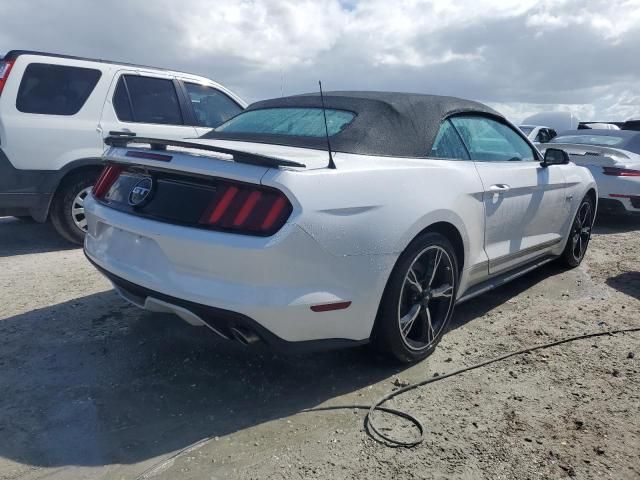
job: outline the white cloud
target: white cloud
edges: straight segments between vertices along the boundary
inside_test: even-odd
[[[156,0],[68,1],[25,0],[0,2],[0,17],[10,19],[0,31],[0,49],[29,48],[152,64],[202,73],[222,82],[250,100],[280,95],[314,90],[320,77],[328,89],[375,89],[456,95],[491,103],[512,116],[541,110],[570,109],[585,119],[618,119],[640,114],[640,62],[635,61],[640,43],[640,0],[413,0],[342,0],[215,0]]]

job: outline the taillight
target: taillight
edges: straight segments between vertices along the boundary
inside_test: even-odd
[[[102,199],[106,194],[117,179],[122,171],[122,167],[117,165],[106,165],[93,187],[92,193],[95,198]]]
[[[625,169],[613,167],[603,167],[603,173],[606,175],[612,176],[629,177],[633,177],[640,176],[640,170]]]
[[[0,62],[0,95],[2,92],[4,87],[12,67],[14,63],[14,60],[10,60],[6,61]]]
[[[284,225],[292,211],[291,203],[283,193],[274,189],[248,185],[224,182],[220,182],[215,196],[200,218],[199,223],[224,230],[237,231],[241,233],[264,235],[269,235],[274,233]]]

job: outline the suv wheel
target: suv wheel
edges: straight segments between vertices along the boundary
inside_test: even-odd
[[[375,347],[403,362],[412,362],[420,360],[431,354],[446,331],[446,327],[453,313],[458,283],[458,267],[457,260],[453,247],[446,237],[438,233],[428,232],[417,237],[400,257],[392,272],[383,296],[372,335],[372,342]]]
[[[98,176],[98,172],[84,172],[71,175],[64,180],[58,189],[53,200],[50,212],[50,216],[53,226],[60,235],[72,243],[81,244],[83,243],[87,225],[84,213],[84,200],[89,193]]]

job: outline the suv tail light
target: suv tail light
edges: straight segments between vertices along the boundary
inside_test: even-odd
[[[603,173],[606,175],[612,176],[629,177],[633,177],[640,176],[640,170],[625,169],[613,167],[603,167]]]
[[[100,199],[104,198],[106,194],[114,183],[118,178],[123,169],[121,166],[115,165],[106,165],[93,187],[92,191],[93,197]]]
[[[200,224],[241,233],[264,235],[269,235],[274,233],[282,227],[292,212],[292,205],[283,193],[275,189],[243,184],[221,181],[218,185],[218,190],[215,196],[200,218]]]
[[[0,95],[2,92],[4,87],[12,67],[14,63],[14,60],[10,60],[6,61],[0,61]]]

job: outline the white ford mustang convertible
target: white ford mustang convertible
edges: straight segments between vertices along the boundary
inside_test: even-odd
[[[172,312],[193,325],[206,326],[221,336],[245,343],[264,341],[280,349],[301,350],[369,343],[403,362],[417,361],[431,353],[445,332],[457,304],[556,259],[573,268],[582,261],[589,241],[598,197],[595,183],[588,170],[570,163],[566,152],[548,148],[544,158],[521,132],[498,113],[482,104],[450,97],[378,92],[331,92],[324,95],[310,94],[260,101],[201,138],[186,142],[138,137],[110,137],[105,168],[85,206],[88,227],[84,251],[91,262],[109,278],[123,298],[150,311]]]

